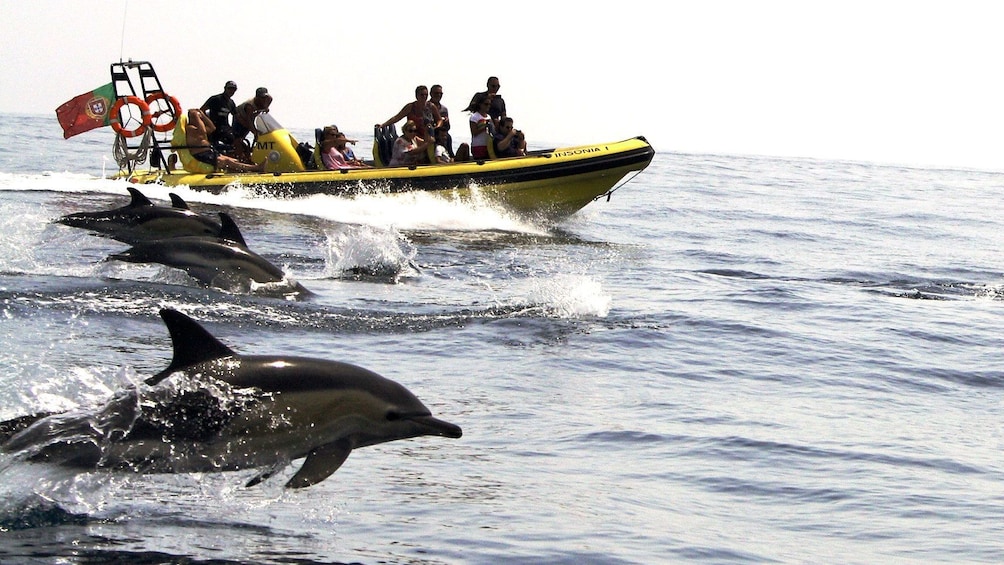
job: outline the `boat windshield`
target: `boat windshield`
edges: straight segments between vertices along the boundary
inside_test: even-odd
[[[284,129],[270,113],[262,113],[255,117],[254,122],[254,126],[260,136],[278,130]]]

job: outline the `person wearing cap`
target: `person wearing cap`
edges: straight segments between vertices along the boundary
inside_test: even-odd
[[[235,139],[234,143],[235,147],[239,144],[244,144],[247,134],[254,131],[253,120],[259,114],[268,112],[272,99],[266,87],[258,87],[255,93],[255,97],[248,100],[237,106],[234,116],[233,130]]]
[[[234,140],[231,122],[231,116],[236,112],[236,106],[232,98],[238,88],[233,80],[226,82],[222,93],[214,95],[208,98],[200,109],[212,122],[216,128],[209,140],[221,150],[228,149],[233,145]]]

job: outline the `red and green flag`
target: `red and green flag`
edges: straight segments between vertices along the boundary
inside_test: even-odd
[[[59,106],[56,110],[57,118],[64,132],[64,139],[100,127],[109,125],[111,107],[116,97],[114,87],[111,82],[90,92],[79,95]]]

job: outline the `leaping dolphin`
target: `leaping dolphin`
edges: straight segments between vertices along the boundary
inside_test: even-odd
[[[185,236],[199,236],[218,237],[221,227],[219,222],[192,211],[184,200],[176,194],[171,193],[172,207],[155,205],[140,191],[132,187],[126,187],[132,197],[130,203],[122,207],[102,212],[82,212],[65,215],[53,221],[66,225],[89,230],[101,235],[127,243],[134,243],[146,240]]]
[[[107,259],[138,263],[157,263],[183,270],[204,285],[234,292],[248,292],[255,291],[273,294],[292,294],[307,296],[313,294],[299,283],[290,279],[281,269],[248,248],[235,222],[225,212],[219,212],[222,227],[217,238],[195,237],[182,237],[138,242],[128,250],[110,255]]]
[[[423,436],[462,437],[462,428],[431,416],[430,410],[403,386],[361,367],[335,361],[289,356],[246,356],[235,353],[188,316],[166,308],[160,312],[173,340],[173,358],[168,367],[136,388],[123,390],[97,411],[20,417],[0,424],[2,451],[35,461],[83,469],[107,469],[146,473],[173,473],[263,470],[246,485],[256,485],[290,462],[303,457],[307,458],[285,487],[300,488],[317,484],[336,471],[354,449],[396,440]]]

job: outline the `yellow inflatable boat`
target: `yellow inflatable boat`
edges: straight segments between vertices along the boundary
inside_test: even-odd
[[[526,156],[401,167],[385,167],[387,147],[397,135],[393,127],[375,130],[373,168],[318,170],[310,168],[310,150],[301,144],[267,112],[255,119],[256,136],[253,146],[252,161],[266,164],[264,173],[234,173],[209,170],[209,166],[192,158],[185,146],[185,112],[177,111],[181,115],[173,116],[173,130],[161,127],[162,139],[153,138],[153,153],[146,171],[133,162],[124,167],[121,176],[139,184],[156,183],[171,186],[185,185],[194,189],[220,193],[232,185],[252,186],[269,195],[292,198],[320,194],[347,196],[362,194],[422,191],[464,199],[474,195],[497,203],[515,212],[540,218],[557,219],[571,215],[594,200],[607,196],[649,165],[656,152],[643,136],[619,141],[531,151]],[[140,67],[142,73],[155,76],[151,65],[145,63],[129,63]],[[148,92],[143,88],[143,95],[151,98],[164,97],[160,92]],[[169,166],[169,152],[176,154],[178,166]],[[175,108],[168,108],[164,111],[170,115]],[[113,65],[113,80],[117,74]]]

